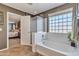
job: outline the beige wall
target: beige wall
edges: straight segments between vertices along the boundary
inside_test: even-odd
[[[21,15],[25,15],[25,13],[21,11],[8,7],[4,5],[0,4],[0,11],[4,12],[4,24],[2,25],[0,25],[0,29],[1,28],[4,30],[0,31],[0,49],[3,49],[7,47],[7,12],[10,12],[15,13]]]

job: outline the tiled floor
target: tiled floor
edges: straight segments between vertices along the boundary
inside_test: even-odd
[[[39,56],[41,55],[37,53],[33,53],[32,51],[32,47],[31,46],[27,46],[23,45],[20,44],[18,39],[16,40],[17,39],[13,40],[10,40],[10,44],[11,44],[9,49],[2,51],[0,51],[0,56]]]

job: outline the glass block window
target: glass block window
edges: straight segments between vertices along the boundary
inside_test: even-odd
[[[77,5],[77,15],[79,18],[79,2]]]
[[[64,33],[71,32],[72,30],[72,12],[68,12],[64,13],[52,16],[49,17],[48,28],[49,26],[49,32],[51,32]]]

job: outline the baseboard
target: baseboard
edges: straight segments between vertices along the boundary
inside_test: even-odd
[[[7,48],[3,49],[0,50],[1,51],[3,51],[9,49]]]

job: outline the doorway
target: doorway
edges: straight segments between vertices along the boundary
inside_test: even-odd
[[[21,25],[20,27],[21,16],[17,14],[9,12],[7,14],[7,39],[8,43],[7,41],[7,47],[10,48],[14,47],[21,44],[20,42],[21,40],[20,41],[21,29],[20,31]]]

